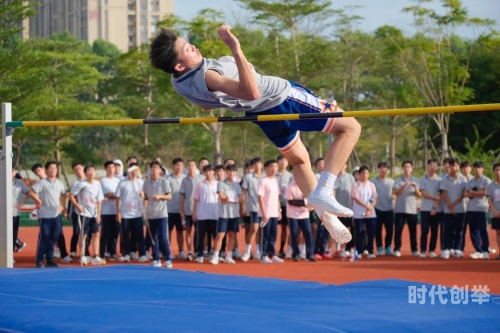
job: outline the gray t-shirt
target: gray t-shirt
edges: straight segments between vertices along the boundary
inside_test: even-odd
[[[70,193],[72,192],[75,187],[76,187],[79,182],[85,181],[85,179],[78,179],[78,177],[72,185],[71,185],[70,189]],[[77,214],[78,214],[78,210],[71,204],[70,210],[69,213],[70,215],[74,213]]]
[[[254,212],[258,212],[260,208],[259,204],[258,191],[261,179],[264,177],[262,173],[260,177],[253,173],[249,173],[244,176],[242,184],[242,189],[246,190],[245,203],[247,213]]]
[[[428,194],[434,196],[439,196],[439,188],[442,178],[436,175],[433,179],[428,176],[429,175],[425,175],[420,178],[419,185],[419,189],[426,192]],[[421,211],[430,212],[435,204],[435,200],[428,199],[422,196],[421,207]],[[442,208],[441,205],[436,205],[436,212],[442,212]]]
[[[379,177],[375,177],[370,180],[375,186],[377,194],[377,202],[375,208],[381,211],[392,211],[393,207],[392,192],[394,184],[394,180],[388,177],[382,181]]]
[[[487,189],[487,194],[486,192],[487,197],[491,198],[492,201],[494,206],[497,211],[500,211],[500,184],[495,181],[490,183]]]
[[[486,196],[480,197],[470,198],[467,205],[467,211],[482,212],[488,212],[489,206],[488,201]],[[474,187],[478,190],[486,190],[491,182],[489,178],[482,176],[479,180],[474,177],[467,182],[466,190],[472,190]]]
[[[417,214],[416,189],[412,186],[408,185],[396,198],[395,213]],[[393,189],[396,190],[404,186],[408,182],[415,182],[418,188],[419,181],[416,177],[412,176],[407,180],[402,176],[396,179],[394,184]]]
[[[32,190],[37,194],[42,202],[42,206],[38,210],[38,215],[39,219],[46,218],[56,218],[59,214],[59,209],[61,206],[61,195],[64,195],[66,193],[64,185],[62,181],[58,179],[52,181],[47,178],[37,181],[32,187]]]
[[[78,182],[72,189],[70,193],[78,198],[78,203],[83,207],[83,212],[78,214],[85,217],[93,218],[97,217],[97,203],[101,201],[102,202],[104,198],[103,193],[100,182],[95,179],[91,185],[87,180]]]
[[[338,176],[334,184],[335,196],[338,202],[342,205],[347,208],[352,209],[353,205],[351,194],[352,189],[356,182],[354,177],[349,173],[345,173]]]
[[[192,216],[193,212],[194,199],[193,198],[194,192],[198,184],[206,178],[202,175],[196,175],[193,179],[187,176],[182,180],[180,188],[179,193],[185,195],[184,206],[184,211],[185,215]]]
[[[139,179],[131,180],[125,177],[119,184],[115,193],[116,197],[120,198],[120,213],[122,216],[122,218],[129,219],[142,217],[143,205],[143,200],[139,195],[143,188],[143,180]]]
[[[244,100],[229,96],[219,91],[210,91],[207,87],[205,79],[205,73],[209,70],[213,70],[217,72],[222,76],[230,78],[239,81],[238,69],[233,57],[226,56],[217,60],[204,58],[199,66],[192,69],[183,75],[177,78],[172,75],[171,82],[175,90],[191,102],[202,107],[217,108],[223,108],[238,112],[261,112],[277,106],[284,102],[288,95],[291,89],[291,85],[288,81],[278,77],[260,75],[254,71],[255,76],[260,94],[259,98],[255,100]]]
[[[166,178],[160,177],[155,181],[149,179],[144,182],[143,189],[148,201],[146,208],[146,218],[151,219],[168,218],[167,200],[157,200],[153,199],[153,196],[158,195],[165,195],[171,193],[171,190],[169,182]]]
[[[219,218],[237,218],[240,216],[239,211],[239,196],[242,195],[242,191],[241,187],[237,182],[233,182],[229,184],[226,179],[225,181],[219,181],[217,187],[217,193],[221,192],[225,194],[228,198],[229,202],[222,203],[219,199],[219,208],[218,210],[219,214]]]
[[[114,194],[121,180],[117,177],[109,178],[105,177],[101,179],[101,187],[104,195],[110,193]],[[101,215],[116,215],[116,201],[113,199],[109,199],[104,197],[101,210]]]
[[[440,190],[447,193],[448,199],[452,202],[458,199],[463,193],[466,187],[467,183],[467,179],[461,174],[457,174],[457,179],[452,179],[448,176],[442,180],[440,186]],[[465,213],[465,203],[463,199],[458,204],[454,206],[455,212],[458,213]],[[444,206],[443,213],[450,214],[450,210],[447,204],[445,202]]]
[[[287,202],[286,197],[286,190],[291,181],[292,181],[293,177],[292,173],[288,171],[286,171],[284,175],[278,172],[276,175],[276,178],[281,191],[280,198],[280,205],[282,206],[286,206]]]
[[[174,213],[179,214],[180,212],[180,192],[179,192],[181,185],[182,181],[186,176],[182,174],[178,177],[177,178],[174,174],[170,174],[167,179],[168,179],[171,191],[170,193],[172,194],[172,199],[167,202],[167,206],[169,214],[170,213]]]
[[[28,191],[29,193],[29,188],[22,180],[15,178],[13,182],[12,188],[13,202],[12,200],[13,206],[13,217],[21,216],[20,215],[20,210],[16,208],[17,204],[21,202],[23,199],[23,195],[27,195]]]

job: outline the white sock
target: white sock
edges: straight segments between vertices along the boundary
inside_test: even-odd
[[[300,244],[299,247],[300,252],[305,252],[305,245],[304,244]]]
[[[258,245],[256,245],[256,253],[259,253],[260,251],[260,246]]]
[[[314,192],[315,195],[322,196],[328,195],[328,196],[332,195],[334,183],[337,178],[338,177],[326,171],[322,171],[320,175],[320,177],[318,181],[318,184]]]
[[[215,258],[218,258],[219,256],[219,251],[214,251],[213,255],[214,255]]]
[[[232,258],[233,254],[230,250],[228,253],[227,251],[226,258]]]
[[[251,254],[251,250],[252,246],[251,244],[247,244],[246,246],[246,250],[245,253],[247,254]]]

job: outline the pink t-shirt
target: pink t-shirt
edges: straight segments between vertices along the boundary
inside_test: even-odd
[[[279,186],[277,181],[275,177],[269,178],[270,177],[265,177],[261,180],[258,191],[258,195],[263,197],[264,204],[264,208],[267,214],[267,218],[279,218],[279,213],[280,206],[279,195],[281,194]],[[258,216],[262,217],[262,212],[259,207]]]
[[[194,200],[197,200],[197,209],[196,214],[198,220],[218,220],[218,215],[219,197],[217,191],[217,187],[218,183],[215,179],[211,182],[205,181],[200,182],[196,188],[193,196]]]
[[[291,205],[287,201],[287,217],[293,219],[304,219],[309,218],[309,211],[307,207],[302,207]],[[305,198],[303,194],[294,180],[288,185],[286,191],[286,200],[300,200]],[[307,198],[306,203],[307,205]]]
[[[362,183],[358,180],[353,187],[351,193],[351,198],[356,198],[360,199],[363,203],[370,204],[371,199],[375,200],[378,197],[377,194],[375,185],[369,181],[366,183]],[[362,206],[353,200],[353,217],[356,219],[372,218],[376,217],[375,209],[372,210],[372,214],[370,216],[366,216],[362,215],[366,212],[366,207]]]

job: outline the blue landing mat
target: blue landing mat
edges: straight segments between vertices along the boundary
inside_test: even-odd
[[[429,296],[424,305],[409,303],[409,286],[422,287],[421,283],[397,280],[384,280],[354,283],[336,286],[310,282],[295,282],[272,279],[220,275],[145,267],[129,265],[88,269],[70,268],[62,269],[0,269],[0,332],[195,332],[385,332],[427,331],[440,332],[498,332],[500,325],[500,296],[491,294],[488,302],[481,305],[472,302],[471,293],[467,305],[452,305],[450,293],[443,297],[449,301],[443,306],[436,295],[435,305],[431,305]],[[430,291],[431,285],[425,285]]]

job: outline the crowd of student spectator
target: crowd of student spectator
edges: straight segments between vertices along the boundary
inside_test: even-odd
[[[14,225],[14,251],[19,252],[27,245],[18,238],[20,209],[30,196],[37,204],[31,215],[40,222],[35,267],[57,267],[56,258],[63,264],[78,260],[83,264],[102,265],[106,260],[128,262],[135,260],[145,263],[151,261],[151,266],[172,268],[172,259],[233,264],[238,260],[245,262],[252,258],[265,264],[282,263],[286,259],[314,261],[339,257],[359,260],[365,255],[369,260],[384,255],[400,257],[402,253],[402,237],[404,226],[408,225],[411,256],[437,258],[464,257],[465,237],[468,229],[474,250],[469,256],[474,259],[489,259],[491,252],[488,235],[488,213],[500,247],[500,162],[491,166],[495,177],[492,181],[484,175],[484,165],[481,161],[460,163],[456,158],[445,158],[439,175],[440,162],[434,159],[428,160],[426,174],[420,178],[414,178],[412,161],[402,162],[402,176],[389,178],[389,165],[385,162],[379,162],[377,175],[371,178],[369,168],[363,165],[349,173],[346,165],[336,178],[333,193],[340,204],[353,210],[353,218],[341,217],[340,221],[351,231],[352,239],[348,244],[335,244],[295,182],[287,159],[281,154],[276,160],[263,161],[257,157],[246,163],[240,176],[234,160],[228,159],[221,165],[212,166],[205,157],[198,161],[175,158],[168,169],[158,157],[147,165],[147,170],[141,170],[138,159],[131,155],[125,165],[118,159],[103,163],[107,175],[97,180],[95,166],[75,162],[72,166],[76,180],[67,191],[62,181],[57,178],[57,164],[51,161],[31,167],[39,180],[30,187],[20,178],[17,168],[13,167]],[[62,227],[62,216],[72,221],[73,231],[68,250]],[[324,159],[315,160],[315,169],[319,176],[324,166]],[[175,230],[177,248],[172,252],[170,241]],[[244,232],[245,244],[238,244],[238,232]]]

